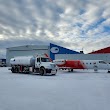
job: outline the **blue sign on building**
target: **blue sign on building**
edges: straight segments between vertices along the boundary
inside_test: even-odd
[[[66,48],[60,46],[50,43],[50,57],[53,61],[55,58],[55,54],[80,54],[80,53]]]

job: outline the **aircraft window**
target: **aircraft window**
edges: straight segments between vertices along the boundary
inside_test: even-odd
[[[105,64],[107,63],[103,61],[99,61],[99,63]]]
[[[86,64],[88,64],[87,62]]]
[[[91,63],[90,62],[90,64],[91,64]]]

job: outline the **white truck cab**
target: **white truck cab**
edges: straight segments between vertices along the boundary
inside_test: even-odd
[[[35,69],[37,70],[38,69],[41,75],[43,75],[47,73],[51,73],[51,74],[55,75],[57,71],[57,67],[55,63],[51,62],[49,58],[45,57],[37,57],[35,60]]]

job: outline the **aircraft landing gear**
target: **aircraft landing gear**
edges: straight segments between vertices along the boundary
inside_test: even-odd
[[[73,72],[73,69],[68,69],[68,72]]]
[[[97,72],[98,71],[98,67],[96,66],[94,66],[94,71]]]

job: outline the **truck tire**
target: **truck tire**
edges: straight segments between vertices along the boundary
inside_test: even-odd
[[[108,73],[110,73],[110,70],[108,70]]]
[[[13,66],[11,70],[13,74],[14,72],[15,74],[15,68]]]
[[[17,65],[14,69],[14,73],[18,73],[18,68]]]
[[[45,68],[41,67],[43,68],[40,68],[40,75],[43,76],[46,72]]]

